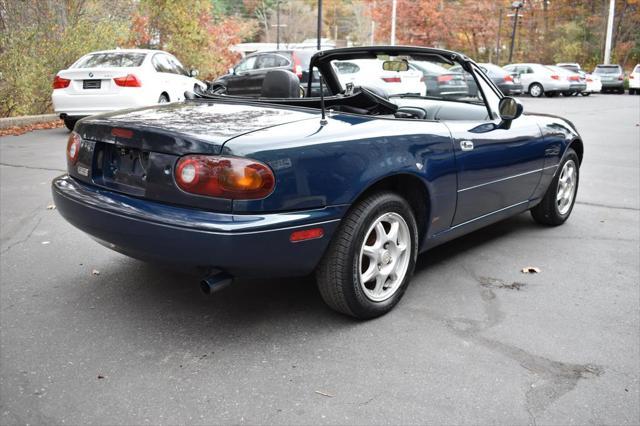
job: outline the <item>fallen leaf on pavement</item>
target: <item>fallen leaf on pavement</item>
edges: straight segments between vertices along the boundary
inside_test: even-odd
[[[99,379],[103,379],[106,377],[104,376],[99,374],[97,377]]]
[[[53,204],[51,204],[46,207],[47,210],[51,210],[56,209],[56,206]]]
[[[323,396],[332,398],[333,397],[335,396],[321,391],[316,390],[315,393],[316,393]]]
[[[92,274],[98,276],[96,275],[100,275],[100,271],[95,269],[93,269],[92,272]]]
[[[539,268],[531,266],[527,266],[527,267],[522,268],[521,272],[527,274],[536,274],[541,272],[541,270]]]

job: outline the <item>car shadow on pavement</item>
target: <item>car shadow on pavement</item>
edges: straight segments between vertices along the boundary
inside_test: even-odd
[[[180,329],[193,336],[202,335],[221,334],[220,330],[233,329],[235,334],[258,327],[267,327],[270,331],[304,327],[306,332],[328,332],[332,329],[357,327],[360,322],[333,312],[325,306],[316,287],[313,276],[299,278],[240,279],[224,290],[209,296],[200,293],[198,277],[166,269],[155,265],[123,257],[116,260],[118,267],[103,271],[98,279],[105,280],[108,284],[95,293],[85,295],[85,305],[91,305],[105,316],[119,322],[123,320],[133,321],[132,326],[155,324],[163,330]],[[537,226],[527,216],[521,215],[469,234],[419,256],[416,272],[421,273],[428,270],[430,266],[475,249],[499,238]]]

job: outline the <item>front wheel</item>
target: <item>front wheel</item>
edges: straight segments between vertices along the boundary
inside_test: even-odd
[[[362,319],[372,318],[385,314],[395,306],[404,294],[414,270],[417,252],[418,231],[413,211],[405,199],[392,192],[379,192],[368,197],[356,204],[345,218],[333,238],[316,272],[317,285],[324,300],[333,310]]]
[[[167,103],[169,102],[169,97],[165,94],[161,94],[158,100],[159,105],[160,104]]]
[[[573,149],[569,148],[564,158],[561,162],[554,178],[548,188],[542,200],[538,205],[531,209],[531,214],[536,222],[546,225],[555,226],[563,224],[571,214],[575,201],[579,180],[579,158]]]

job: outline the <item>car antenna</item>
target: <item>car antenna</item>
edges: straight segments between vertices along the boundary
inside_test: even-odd
[[[320,88],[320,99],[321,113],[321,117],[320,124],[323,126],[327,124],[328,124],[328,122],[326,118],[325,105],[324,98],[323,79],[321,74],[319,74]]]

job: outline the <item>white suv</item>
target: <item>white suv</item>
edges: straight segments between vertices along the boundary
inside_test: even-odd
[[[198,73],[194,70],[188,72],[174,56],[164,51],[135,49],[92,52],[82,57],[67,69],[58,72],[54,79],[52,98],[54,109],[64,121],[66,126],[72,130],[77,120],[85,116],[122,109],[183,100],[185,91],[193,91],[196,85],[204,89],[206,85],[193,77]]]

